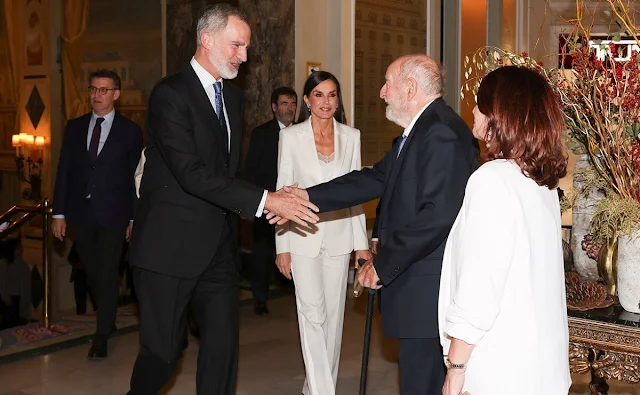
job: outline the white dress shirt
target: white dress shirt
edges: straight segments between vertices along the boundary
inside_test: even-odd
[[[99,140],[98,151],[98,155],[99,155],[110,133],[111,128],[115,117],[115,109],[112,109],[112,111],[102,117],[104,120],[101,124],[101,131]],[[87,152],[89,149],[90,143],[97,118],[101,117],[94,112],[92,112],[91,120],[90,121],[87,136]]]
[[[216,106],[215,103],[215,95],[214,84],[217,82],[221,82],[221,91],[224,91],[224,82],[222,78],[216,80],[209,72],[192,57],[190,63],[193,69],[201,83],[209,99],[211,105],[215,111]],[[225,119],[228,136],[228,143],[227,150],[230,151],[231,135],[231,130],[227,113],[226,106],[224,102],[224,96],[222,93],[222,107]],[[257,217],[261,217],[264,209],[268,192],[265,190],[258,208],[255,215]],[[217,114],[219,118],[221,114]]]

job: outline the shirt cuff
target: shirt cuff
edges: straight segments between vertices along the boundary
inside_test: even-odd
[[[259,218],[262,216],[264,209],[268,192],[269,191],[265,190],[255,215],[255,217]]]
[[[64,219],[65,217],[64,215],[58,214],[57,215],[53,215],[52,218],[57,219]]]
[[[376,242],[380,239],[377,238],[371,238],[372,243],[373,241],[377,241]]]

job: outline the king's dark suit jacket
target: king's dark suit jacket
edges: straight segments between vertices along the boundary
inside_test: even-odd
[[[440,97],[430,104],[418,119],[411,131],[400,154],[396,160],[400,142],[379,162],[371,168],[366,168],[308,189],[310,200],[324,212],[351,206],[382,197],[379,224],[379,252],[374,259],[374,267],[383,284],[381,301],[384,333],[389,337],[402,338],[431,338],[439,336],[437,318],[439,282],[446,239],[461,206],[467,180],[476,166],[477,154],[473,137],[467,125]]]
[[[256,127],[251,133],[250,144],[245,163],[245,167],[243,173],[243,178],[252,183],[270,191],[274,191],[276,186],[277,178],[277,171],[278,149],[280,127],[276,118],[270,121]]]
[[[68,222],[85,225],[86,201],[87,195],[91,194],[91,207],[98,225],[107,228],[126,227],[133,218],[136,200],[133,176],[142,150],[142,132],[140,126],[129,119],[116,112],[108,137],[96,160],[92,162],[87,147],[87,141],[92,113],[70,120],[66,127],[59,162],[54,192],[53,215],[63,214]]]
[[[130,262],[135,266],[159,273],[182,278],[193,278],[203,273],[214,257],[227,216],[236,214],[250,218],[254,217],[264,191],[260,188],[235,178],[239,160],[244,102],[244,93],[226,79],[223,84],[223,95],[231,132],[230,152],[226,133],[221,130],[216,114],[202,85],[191,65],[187,64],[181,72],[165,78],[155,86],[150,96],[147,119],[149,138],[145,152],[146,160],[140,188],[140,199],[131,239]]]

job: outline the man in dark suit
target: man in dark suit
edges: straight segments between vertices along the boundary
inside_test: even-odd
[[[297,94],[293,89],[286,87],[279,87],[272,92],[271,99],[271,108],[275,118],[255,128],[252,133],[244,171],[244,178],[248,181],[269,191],[274,191],[276,187],[279,133],[281,129],[290,126],[293,122],[297,107]],[[254,312],[258,315],[269,315],[267,304],[270,274],[275,270],[275,227],[268,222],[265,217],[254,219],[253,228],[253,245],[251,271],[251,283],[254,302]],[[279,272],[277,274],[286,280]]]
[[[136,200],[133,176],[142,148],[142,130],[137,124],[115,111],[114,104],[120,94],[121,80],[117,74],[108,70],[98,70],[90,75],[90,100],[93,111],[67,123],[58,168],[54,192],[52,229],[54,236],[62,240],[66,233],[67,222],[75,227],[74,236],[78,254],[86,272],[88,283],[97,304],[97,325],[94,340],[88,354],[89,358],[107,358],[107,341],[115,326],[118,296],[118,269],[124,242],[130,235]]]
[[[402,393],[408,395],[432,395],[441,393],[446,372],[439,340],[437,317],[440,272],[446,239],[461,206],[467,181],[476,164],[477,152],[473,144],[473,137],[467,125],[441,98],[442,78],[438,65],[425,55],[412,55],[399,58],[389,66],[380,95],[387,103],[387,118],[405,128],[402,138],[385,157],[370,169],[350,173],[333,181],[313,187],[305,191],[289,188],[316,203],[322,212],[352,206],[380,197],[382,201],[379,222],[379,253],[359,270],[358,280],[366,287],[382,289],[381,308],[384,334],[399,339],[399,357]]]
[[[136,360],[131,379],[130,395],[157,394],[171,377],[186,340],[186,313],[189,305],[200,330],[200,345],[196,382],[198,394],[235,394],[238,357],[239,269],[236,222],[237,216],[260,217],[264,209],[304,225],[317,222],[318,217],[309,210],[318,208],[295,195],[283,191],[271,192],[235,178],[239,160],[244,101],[244,92],[225,80],[236,78],[241,63],[245,62],[251,35],[246,16],[228,4],[219,3],[206,9],[197,24],[197,47],[195,55],[182,71],[159,81],[150,94],[147,120],[149,139],[145,152],[146,160],[140,188],[140,200],[131,241],[130,259],[141,314],[140,333],[141,350]]]

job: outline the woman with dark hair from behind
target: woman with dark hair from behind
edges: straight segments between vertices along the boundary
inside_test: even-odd
[[[571,383],[568,360],[568,333],[559,201],[556,189],[560,179],[566,175],[567,161],[561,135],[564,126],[561,106],[546,80],[536,71],[507,65],[490,73],[481,82],[474,111],[473,135],[486,144],[482,166],[469,178],[462,207],[447,240],[441,276],[439,302],[439,318],[440,334],[448,369],[443,395],[512,395],[567,394]]]
[[[342,336],[348,269],[351,252],[355,250],[355,258],[370,259],[364,212],[361,206],[319,214],[320,220],[312,229],[301,227],[291,221],[284,225],[276,227],[276,263],[283,276],[294,280],[301,345],[306,372],[306,378],[302,391],[304,395],[335,395]],[[334,179],[361,167],[360,145],[360,131],[344,124],[345,120],[339,83],[333,75],[325,71],[316,71],[308,77],[303,90],[303,104],[297,124],[281,130],[279,140],[277,189],[297,183],[303,189]]]

